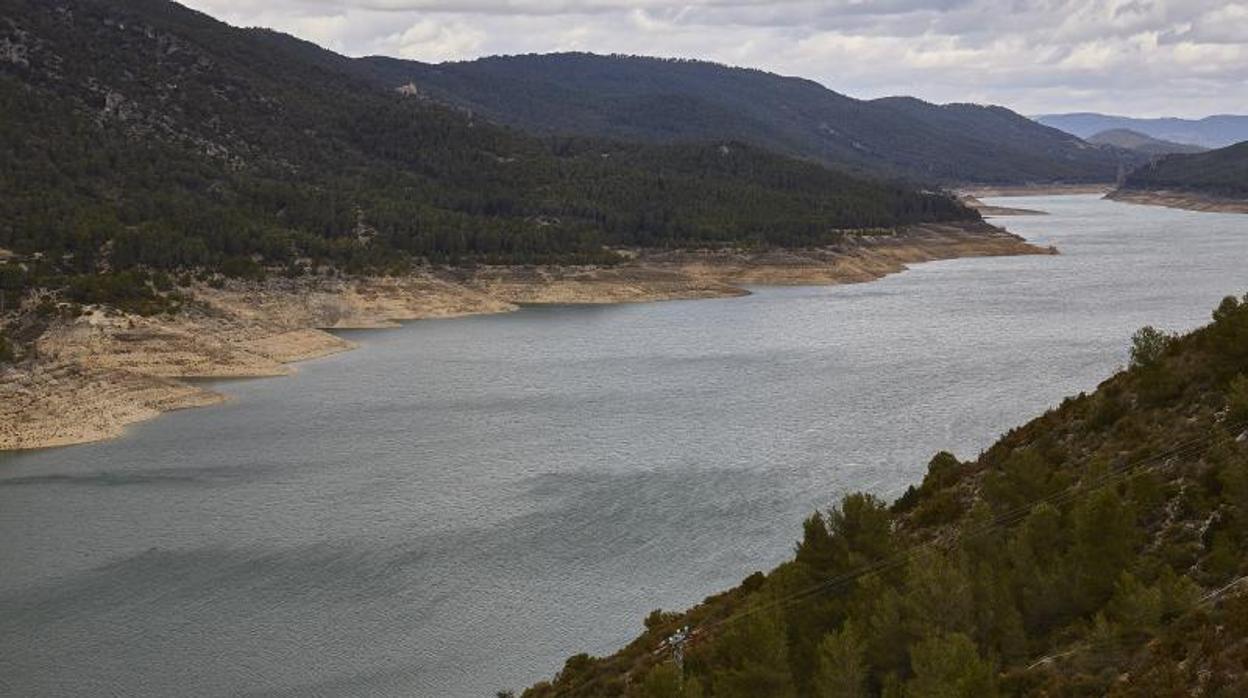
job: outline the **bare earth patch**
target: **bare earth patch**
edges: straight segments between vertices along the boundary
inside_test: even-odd
[[[975,210],[984,216],[1014,216],[1047,215],[1046,212],[1037,210],[1021,208],[997,206],[986,204],[978,198],[969,194],[963,194],[958,197],[960,202],[966,206]]]

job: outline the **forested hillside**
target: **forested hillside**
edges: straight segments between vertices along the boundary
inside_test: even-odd
[[[0,27],[0,243],[28,261],[21,269],[9,264],[4,279],[9,288],[60,284],[85,300],[115,300],[132,290],[146,298],[148,272],[205,269],[246,276],[280,268],[295,274],[316,263],[377,272],[419,263],[613,262],[605,246],[808,245],[832,241],[843,229],[889,227],[925,221],[978,218],[946,196],[857,179],[730,141],[648,146],[572,138],[534,138],[378,85],[352,61],[297,39],[263,30],[239,30],[165,0],[6,0]]]
[[[572,657],[554,682],[529,688],[528,698],[563,696],[727,697],[766,696],[1240,696],[1248,694],[1248,383],[1248,302],[1231,297],[1216,308],[1213,324],[1179,339],[1147,327],[1135,335],[1129,368],[1004,437],[972,462],[942,452],[931,460],[925,480],[891,505],[865,493],[846,497],[832,510],[808,518],[792,560],[684,613],[654,612],[645,622],[646,632],[618,654],[607,658]],[[669,638],[688,625],[682,676]]]
[[[1248,141],[1229,147],[1203,153],[1186,155],[1170,155],[1142,167],[1130,173],[1121,187],[1128,190],[1172,190],[1239,199],[1248,198]]]
[[[426,96],[537,133],[578,134],[660,142],[694,139],[737,139],[847,170],[932,183],[986,183],[1113,182],[1121,159],[1136,162],[1131,152],[1090,144],[1001,108],[970,105],[934,105],[908,98],[861,101],[834,92],[812,81],[697,61],[585,54],[555,54],[484,58],[476,61],[432,65],[386,58],[363,58],[360,65],[391,89],[410,85]]]

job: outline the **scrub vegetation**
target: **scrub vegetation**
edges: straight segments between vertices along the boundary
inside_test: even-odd
[[[528,698],[563,696],[800,696],[1199,695],[1236,697],[1248,693],[1248,331],[1248,301],[1229,297],[1215,310],[1211,324],[1182,338],[1145,327],[1132,341],[1130,365],[1089,394],[1073,397],[1034,421],[1011,431],[974,461],[964,462],[945,452],[932,458],[925,479],[891,505],[869,494],[854,494],[806,520],[792,560],[684,613],[655,612],[646,620],[646,633],[609,658],[573,657],[554,681],[529,688]],[[682,671],[665,639],[689,625]]]

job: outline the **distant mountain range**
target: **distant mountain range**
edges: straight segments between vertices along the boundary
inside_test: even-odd
[[[850,171],[942,184],[977,183],[1113,182],[1124,159],[1128,166],[1140,163],[1139,155],[1108,146],[1093,145],[1000,107],[965,104],[936,105],[905,97],[861,101],[835,92],[813,81],[699,61],[577,53],[499,57],[436,65],[379,57],[361,59],[357,68],[390,89],[403,89],[534,133],[578,135],[658,142],[735,139]]]
[[[1153,156],[1171,154],[1190,154],[1204,152],[1209,149],[1196,145],[1177,143],[1151,137],[1145,134],[1127,129],[1112,129],[1094,135],[1087,139],[1090,143],[1113,146]]]
[[[1034,117],[1037,122],[1085,139],[1109,130],[1126,129],[1154,138],[1177,143],[1195,145],[1207,148],[1220,148],[1248,140],[1248,115],[1216,115],[1197,120],[1174,118],[1135,118],[1091,113],[1046,114]]]

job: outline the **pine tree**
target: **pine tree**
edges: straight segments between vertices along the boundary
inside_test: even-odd
[[[818,659],[813,694],[816,698],[865,698],[868,694],[867,684],[866,647],[853,623],[847,622],[840,630],[827,634],[819,644],[817,655]]]
[[[911,649],[911,661],[915,677],[905,683],[905,698],[992,698],[998,694],[994,665],[980,657],[973,641],[963,634],[953,633],[929,638],[918,643]]]

